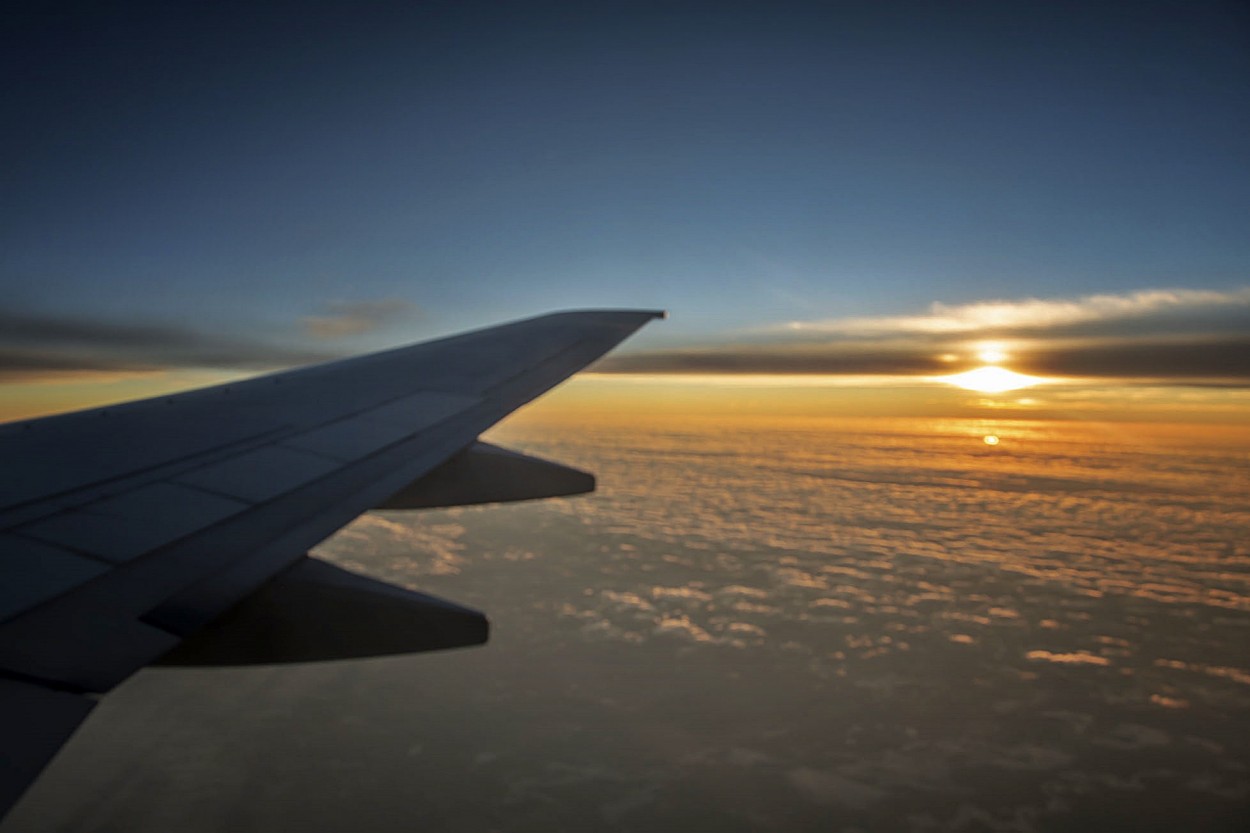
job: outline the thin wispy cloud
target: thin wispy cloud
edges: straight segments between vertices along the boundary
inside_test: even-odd
[[[1189,289],[1147,289],[1124,294],[1096,294],[1073,299],[1053,298],[997,299],[950,306],[936,300],[923,314],[847,318],[791,322],[766,330],[773,332],[799,332],[848,336],[953,335],[993,334],[1002,332],[1027,333],[1062,330],[1103,322],[1117,322],[1218,311],[1226,314],[1231,307],[1250,311],[1250,286],[1228,291]]]
[[[411,319],[419,313],[419,308],[411,302],[401,299],[393,298],[367,301],[339,301],[327,304],[321,313],[303,317],[300,322],[305,333],[317,339],[332,340],[370,333],[390,324]]]
[[[1250,385],[1250,286],[1228,290],[1182,289],[1146,289],[1128,293],[1062,298],[995,299],[956,305],[934,302],[924,313],[790,322],[751,331],[739,339],[644,353],[612,355],[595,367],[600,372],[653,373],[798,374],[928,376],[970,369],[986,362],[980,355],[986,339],[996,340],[1006,350],[1005,361],[1014,370],[1037,375],[1131,380],[1144,379],[1177,383]]]
[[[153,365],[116,359],[111,360],[92,356],[25,351],[0,347],[0,382],[24,382],[44,380],[55,381],[70,381],[80,378],[97,378],[150,373],[159,369]]]

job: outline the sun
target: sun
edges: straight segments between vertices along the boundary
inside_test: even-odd
[[[1012,371],[1003,366],[1011,355],[1008,344],[998,341],[983,341],[967,345],[967,351],[981,361],[981,366],[961,373],[932,377],[935,381],[945,382],[967,390],[990,394],[998,394],[1047,383],[1053,380]],[[943,362],[949,354],[943,354],[937,358]]]
[[[1042,383],[1044,380],[1039,377],[1019,373],[996,366],[986,366],[957,374],[939,377],[943,381],[956,385],[965,389],[986,393],[1001,393]]]

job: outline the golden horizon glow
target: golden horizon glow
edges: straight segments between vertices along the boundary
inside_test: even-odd
[[[130,371],[94,371],[77,374],[66,374],[0,383],[0,423],[36,418],[85,409],[125,403],[192,390],[245,378],[250,374],[209,370],[184,369],[166,370],[153,369]]]
[[[1250,433],[1250,388],[1182,387],[1136,380],[1126,382],[1070,377],[1034,377],[1018,374],[999,377],[1006,387],[1035,386],[1026,391],[1009,392],[999,383],[986,390],[967,385],[964,376],[849,376],[786,374],[610,374],[589,372],[580,374],[526,409],[573,425],[650,418],[814,418],[833,417],[1014,418],[1200,424],[1207,433],[1222,424]],[[240,378],[242,374],[178,372],[146,374],[132,379],[95,380],[71,384],[46,381],[1,384],[0,423],[167,394]]]

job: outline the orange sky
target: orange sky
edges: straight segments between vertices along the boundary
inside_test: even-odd
[[[540,417],[546,421],[631,421],[650,415],[665,417],[946,417],[1012,419],[1047,419],[1250,425],[1250,390],[1238,388],[1109,383],[1105,381],[1053,380],[1012,390],[987,392],[967,389],[941,378],[790,375],[601,374],[585,373],[561,386],[530,407],[531,416],[519,415],[513,419]],[[85,375],[69,380],[11,384],[0,387],[0,419],[7,421],[147,397],[228,381],[246,375],[207,371],[171,370],[146,373]]]
[[[646,415],[797,417],[946,417],[1013,419],[1048,419],[1250,425],[1250,391],[1233,388],[1211,388],[1067,382],[1055,382],[1003,392],[979,392],[942,381],[888,377],[614,375],[584,374],[531,406],[549,420],[563,413],[570,419],[592,418],[610,421]]]

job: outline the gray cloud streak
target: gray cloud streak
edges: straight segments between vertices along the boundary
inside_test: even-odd
[[[139,322],[113,322],[0,308],[0,380],[17,381],[76,374],[149,371],[171,368],[204,368],[263,370],[327,360],[340,355],[332,352],[279,345],[251,339],[205,333],[193,329]]]
[[[951,372],[951,366],[930,353],[899,350],[864,351],[839,345],[820,350],[805,346],[802,350],[773,345],[732,346],[610,355],[594,366],[594,372],[614,373],[801,374],[854,375],[926,375]]]
[[[805,345],[800,349],[787,345],[726,346],[608,356],[594,367],[596,373],[799,374],[931,376],[955,373],[981,364],[970,356],[947,362],[939,357],[944,347],[926,342],[907,348],[878,351],[863,350],[860,346],[836,343],[818,347]],[[1250,387],[1250,336],[1201,340],[1140,340],[1091,343],[1033,344],[1014,350],[1007,364],[1016,371],[1044,376],[1089,377],[1107,379],[1150,379],[1178,383],[1222,383]]]
[[[1110,378],[1157,378],[1177,381],[1198,380],[1227,381],[1250,385],[1250,336],[1200,341],[1132,341],[1064,348],[1044,348],[1023,353],[1013,365],[1023,372],[1047,375]]]
[[[50,377],[63,378],[104,373],[131,373],[148,372],[158,369],[153,366],[119,360],[111,361],[94,356],[50,354],[0,348],[0,382],[18,382]]]

